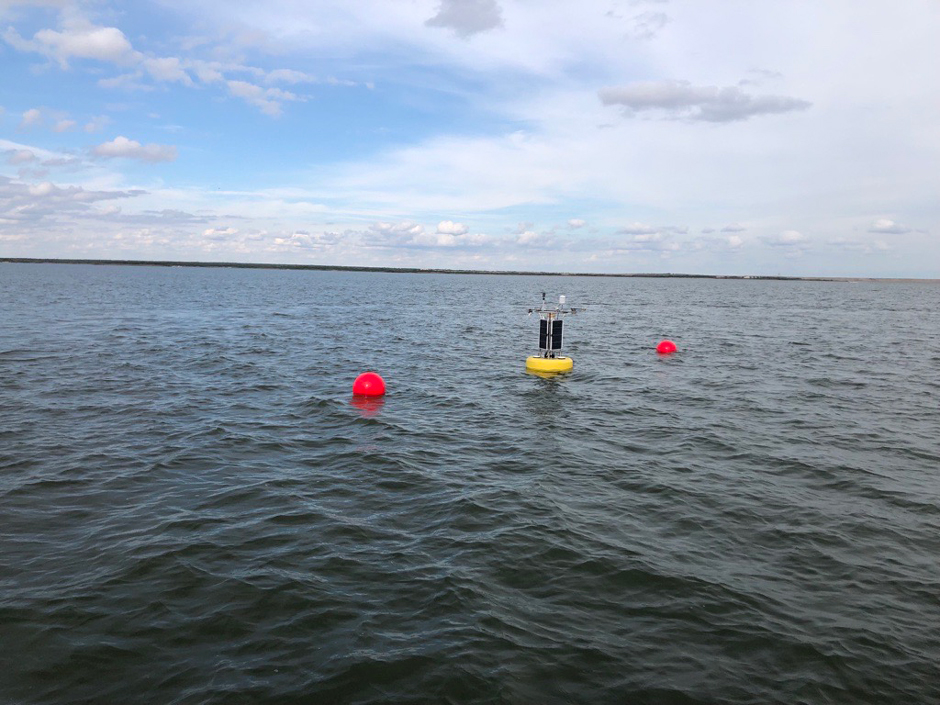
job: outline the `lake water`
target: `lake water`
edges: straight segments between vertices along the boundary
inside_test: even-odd
[[[63,265],[0,264],[0,701],[12,703],[757,703],[940,703],[940,284],[408,274]],[[576,365],[572,374],[546,379],[524,373],[524,360],[537,344],[537,320],[526,315],[544,291],[588,309],[567,321],[566,346]],[[382,373],[389,391],[380,403],[352,404],[351,385],[358,372]],[[677,342],[679,354],[660,358],[653,347],[664,336]]]

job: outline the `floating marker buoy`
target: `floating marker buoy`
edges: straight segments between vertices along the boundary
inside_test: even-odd
[[[673,341],[669,340],[662,340],[657,346],[656,351],[660,354],[666,355],[671,354],[677,352],[677,346]]]
[[[374,372],[366,372],[359,375],[354,382],[353,387],[353,394],[367,396],[379,396],[384,395],[386,390],[384,381],[381,376]]]

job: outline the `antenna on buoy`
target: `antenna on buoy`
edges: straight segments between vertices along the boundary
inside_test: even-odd
[[[546,300],[546,293],[543,291],[541,307],[528,309],[528,314],[537,313],[539,317],[539,355],[528,357],[526,361],[527,370],[539,373],[558,373],[570,371],[573,367],[572,359],[559,354],[563,346],[564,340],[564,316],[576,314],[579,309],[566,307],[566,295],[560,295],[557,304],[549,304]]]

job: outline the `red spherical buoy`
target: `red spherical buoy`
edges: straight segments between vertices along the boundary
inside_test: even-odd
[[[381,376],[374,372],[366,372],[359,375],[354,382],[353,387],[353,393],[357,395],[370,396],[380,396],[385,394],[385,383]]]
[[[662,340],[657,346],[656,351],[661,354],[665,355],[675,353],[677,350],[677,346],[673,341],[669,340]]]

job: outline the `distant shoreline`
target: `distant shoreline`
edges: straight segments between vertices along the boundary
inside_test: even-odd
[[[516,276],[538,276],[648,278],[677,278],[755,280],[848,282],[876,281],[883,282],[936,282],[940,280],[933,279],[860,277],[817,277],[770,275],[722,275],[675,273],[605,273],[526,271],[506,270],[500,271],[460,269],[355,266],[300,264],[178,261],[158,260],[125,260],[0,257],[0,263],[113,265],[128,266],[189,267],[301,270],[327,271],[375,272],[406,274],[454,274]]]

